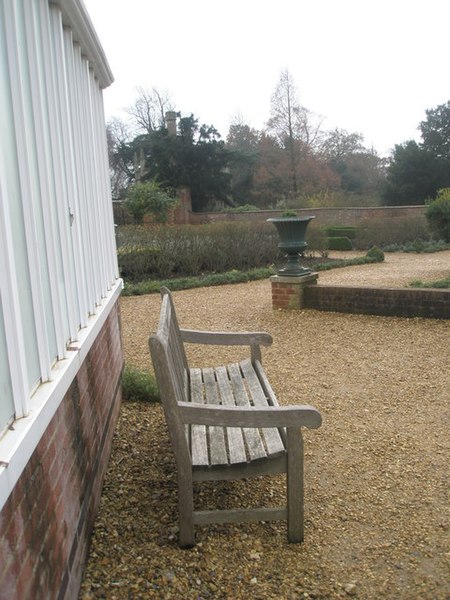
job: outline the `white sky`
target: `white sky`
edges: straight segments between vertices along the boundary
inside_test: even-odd
[[[262,129],[270,114],[270,100],[282,70],[287,68],[293,76],[302,106],[323,116],[325,129],[339,128],[363,134],[365,144],[385,156],[397,144],[410,139],[420,139],[417,127],[425,117],[425,110],[450,101],[449,36],[450,1],[446,0],[133,0],[84,0],[116,80],[104,93],[106,117],[126,117],[122,110],[136,98],[136,86],[166,90],[183,117],[193,113],[200,123],[213,124],[225,139],[231,122],[238,114],[252,127]]]

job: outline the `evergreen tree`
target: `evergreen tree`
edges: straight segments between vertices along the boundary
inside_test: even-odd
[[[435,197],[438,189],[450,187],[450,102],[447,103],[426,111],[427,118],[419,124],[419,128],[421,132],[422,142],[418,144],[411,140],[396,146],[388,169],[386,185],[383,194],[385,204],[423,204],[428,198]]]

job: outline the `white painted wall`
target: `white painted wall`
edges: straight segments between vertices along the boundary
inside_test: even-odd
[[[91,344],[97,318],[104,319],[120,292],[109,181],[102,89],[113,82],[111,72],[81,0],[2,0],[0,5],[0,375],[0,488],[5,480],[9,491],[20,471],[17,467],[33,449],[43,431],[42,413],[47,423],[64,394],[63,373],[67,364],[73,360],[74,347],[83,354],[83,344]],[[52,410],[43,410],[50,399],[50,386]]]

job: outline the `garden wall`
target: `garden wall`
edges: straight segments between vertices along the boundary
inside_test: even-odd
[[[121,399],[120,380],[123,364],[120,330],[119,302],[116,302],[70,387],[26,466],[0,514],[0,596],[1,600],[73,599],[77,598],[95,514],[99,501]]]
[[[315,216],[315,223],[320,226],[335,225],[347,225],[352,226],[357,225],[361,220],[371,218],[385,219],[402,218],[407,218],[411,216],[423,215],[425,219],[425,206],[422,205],[418,206],[369,207],[335,207],[304,209],[296,209],[295,212],[300,216]],[[284,210],[268,210],[266,211],[258,211],[237,213],[225,212],[191,213],[190,221],[192,224],[208,222],[231,221],[242,221],[246,222],[265,221],[266,219],[280,216]]]
[[[370,218],[379,219],[407,218],[411,216],[421,215],[425,218],[425,205],[414,205],[412,206],[370,207],[331,207],[307,209],[296,209],[295,212],[300,216],[306,216],[313,215],[320,226],[339,225],[356,226],[361,220]],[[257,222],[280,216],[285,210],[268,210],[237,212],[206,212],[198,213],[192,212],[189,188],[182,188],[178,191],[179,203],[169,216],[169,223],[178,225],[185,224],[200,224],[229,221],[240,222]],[[133,221],[122,202],[114,201],[113,205],[115,225],[131,224]],[[152,218],[147,215],[144,219],[145,223],[152,224]]]
[[[272,293],[272,304],[274,309],[298,309],[309,308],[323,311],[380,315],[384,316],[415,317],[450,319],[450,290],[414,288],[389,288],[316,285],[317,274],[312,274],[308,277],[283,277],[275,276],[271,277]]]
[[[305,288],[304,299],[304,307],[318,310],[351,313],[357,313],[390,316],[409,317],[419,317],[445,319],[450,319],[450,290],[401,288],[387,288],[313,285]]]

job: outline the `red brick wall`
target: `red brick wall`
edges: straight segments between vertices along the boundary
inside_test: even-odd
[[[294,287],[287,284],[279,283],[272,283],[271,290],[272,288],[272,302],[273,308],[287,309],[292,308],[300,308],[300,302],[296,299],[299,295],[299,289]]]
[[[109,457],[113,433],[119,410],[121,397],[120,380],[123,363],[120,329],[119,306],[117,302],[106,322],[20,478],[0,515],[0,600],[50,600],[54,598],[77,598],[83,566],[87,553],[90,534],[101,493],[102,482]]]
[[[418,317],[450,319],[450,291],[446,290],[432,289],[356,287],[316,285],[317,286],[306,286],[304,294],[304,307],[327,311],[370,314],[406,317]]]
[[[272,302],[273,309],[300,309],[304,307],[305,303],[305,291],[309,286],[317,283],[318,273],[312,273],[299,277],[295,277],[271,276]]]
[[[357,226],[362,219],[371,218],[387,219],[398,218],[406,218],[418,215],[422,215],[425,221],[425,206],[421,205],[413,206],[376,207],[330,207],[296,210],[299,216],[311,215],[315,216],[315,221],[319,226],[340,225]],[[268,219],[280,216],[284,210],[266,210],[237,213],[227,212],[209,212],[195,213],[190,210],[185,188],[180,193],[180,203],[169,217],[169,224],[187,224],[198,225],[213,222],[233,221],[254,222],[264,222]],[[120,225],[131,224],[133,220],[121,202],[113,202],[115,224]],[[143,221],[147,224],[152,223],[152,219],[147,215]]]
[[[369,218],[391,219],[394,218],[405,218],[421,214],[425,220],[425,206],[419,206],[372,207],[331,207],[304,209],[296,209],[296,213],[300,216],[312,215],[315,216],[315,223],[320,226],[341,225],[357,226],[362,219]],[[268,210],[264,211],[235,213],[220,212],[198,213],[191,213],[191,224],[197,224],[207,222],[230,221],[264,221],[269,218],[279,217],[283,212],[283,210]]]

